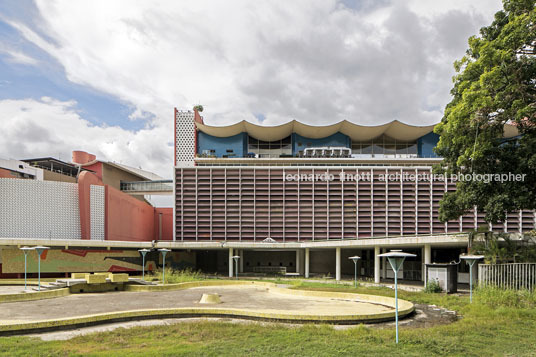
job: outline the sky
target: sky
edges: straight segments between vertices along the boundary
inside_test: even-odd
[[[99,159],[121,163],[154,172],[166,178],[172,178],[173,156],[173,109],[190,110],[197,104],[203,104],[205,122],[212,125],[224,125],[243,120],[277,126],[293,119],[312,124],[330,124],[345,119],[359,124],[379,125],[396,119],[410,124],[425,125],[440,122],[445,105],[450,101],[454,61],[462,57],[467,49],[467,39],[492,21],[494,13],[502,7],[500,0],[381,0],[205,1],[68,0],[62,1],[0,0],[0,158],[20,159],[51,156],[70,162],[72,150],[83,150],[96,154]]]

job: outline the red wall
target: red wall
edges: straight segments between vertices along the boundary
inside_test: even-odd
[[[173,208],[156,208],[114,188],[103,184],[96,174],[86,171],[82,171],[78,178],[78,183],[80,218],[82,239],[90,239],[91,235],[90,214],[90,185],[101,185],[105,186],[105,240],[120,241],[150,241],[159,239],[159,220],[160,212],[162,215],[162,240],[173,240]]]
[[[4,169],[0,168],[0,178],[12,178],[16,177],[12,175],[11,172],[11,171]]]
[[[162,213],[162,233],[161,240],[173,240],[173,208],[155,208],[154,220],[154,224],[155,232],[154,240],[159,240],[159,214]]]
[[[105,204],[106,208],[106,240],[119,241],[150,241],[154,239],[154,233],[155,211],[153,207],[118,190],[107,185],[106,190]]]

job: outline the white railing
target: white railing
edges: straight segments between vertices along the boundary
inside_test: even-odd
[[[508,263],[506,264],[482,264],[478,265],[478,271],[479,285],[483,286],[487,285],[491,285],[507,289],[521,289],[532,290],[536,289],[536,263]]]

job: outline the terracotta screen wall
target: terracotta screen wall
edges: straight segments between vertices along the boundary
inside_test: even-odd
[[[425,180],[412,180],[387,181],[381,179],[381,175],[391,174],[410,175],[431,173],[431,168],[389,167],[385,168],[343,167],[249,167],[201,167],[176,169],[176,210],[175,223],[177,240],[240,240],[257,241],[270,237],[279,241],[342,239],[423,234],[455,233],[469,230],[485,224],[483,215],[476,212],[447,223],[440,222],[438,218],[439,203],[445,191],[455,190],[455,183]],[[533,212],[525,211],[509,215],[506,223],[492,226],[495,231],[519,232],[535,229],[535,216]],[[289,181],[284,179],[285,175],[315,175],[327,173],[333,175],[334,181]],[[338,180],[341,172],[345,175],[371,175],[368,181]]]

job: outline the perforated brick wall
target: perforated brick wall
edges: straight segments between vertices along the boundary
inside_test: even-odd
[[[90,212],[91,234],[91,240],[105,240],[105,190],[104,186],[94,185],[90,185]]]
[[[51,181],[41,181],[20,179],[0,178],[0,238],[25,238],[48,239],[81,239],[80,226],[78,192],[77,184]]]
[[[189,111],[183,112],[177,110],[176,119],[176,126],[175,130],[176,140],[176,160],[175,165],[186,166],[194,166],[195,146],[195,136],[194,113]]]

